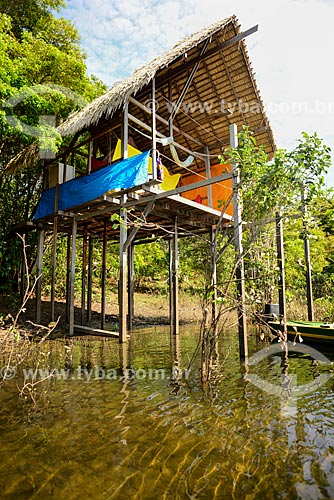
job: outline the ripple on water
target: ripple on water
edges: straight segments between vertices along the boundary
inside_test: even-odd
[[[19,400],[16,387],[20,380],[9,383],[0,393],[0,442],[2,453],[0,464],[0,497],[20,499],[86,498],[103,499],[176,499],[181,498],[212,499],[328,498],[334,498],[334,410],[333,385],[331,379],[315,392],[298,398],[286,396],[289,403],[294,404],[295,411],[283,414],[281,398],[262,391],[244,378],[244,370],[238,358],[237,336],[225,337],[221,346],[222,367],[215,376],[215,381],[208,390],[202,391],[197,363],[192,369],[188,380],[170,380],[171,369],[176,360],[170,358],[170,348],[165,331],[139,335],[135,349],[128,352],[129,359],[122,359],[117,342],[99,340],[50,343],[44,348],[51,353],[46,359],[61,368],[70,362],[73,369],[79,366],[117,369],[119,376],[112,380],[48,380],[39,384],[35,395],[36,406],[29,400]],[[255,367],[254,372],[272,383],[279,384],[281,379],[281,360],[274,356]],[[168,377],[150,380],[136,378],[128,381],[120,376],[122,366],[138,369],[158,368],[166,370]],[[186,368],[197,341],[197,332],[187,331],[180,337],[179,367]],[[289,368],[303,381],[310,381],[315,372],[310,358],[294,356]],[[255,339],[251,339],[251,349],[258,349]]]

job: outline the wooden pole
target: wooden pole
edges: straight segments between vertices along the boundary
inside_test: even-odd
[[[306,196],[306,192],[305,187],[302,187],[302,193],[301,197],[302,205],[302,211],[303,215],[302,219],[303,225],[303,231],[304,255],[306,267],[306,288],[307,294],[308,316],[308,321],[314,321],[313,295],[312,286],[312,272],[310,252],[310,242],[308,236],[307,217]]]
[[[134,245],[130,244],[128,248],[128,331],[132,331],[133,327],[134,309]]]
[[[81,295],[81,325],[83,325],[85,320],[85,316],[86,296],[86,289],[87,267],[87,240],[88,236],[87,232],[87,228],[85,228],[84,231],[82,245],[82,272]]]
[[[232,167],[233,201],[234,241],[236,256],[236,272],[238,299],[238,319],[239,341],[239,352],[241,358],[248,358],[248,353],[247,325],[245,307],[245,286],[244,265],[242,239],[242,208],[240,192],[240,173],[237,165],[233,163]],[[230,124],[230,144],[231,148],[236,148],[238,145],[237,128],[236,124]]]
[[[205,156],[206,176],[209,180],[211,177],[210,159],[209,152],[209,148],[206,146],[204,149],[206,156]],[[208,200],[208,206],[212,208],[213,208],[212,186],[213,185],[208,185],[210,186],[207,186]]]
[[[277,259],[279,271],[278,287],[279,303],[279,310],[281,319],[283,323],[285,341],[287,336],[286,331],[286,324],[287,320],[286,313],[286,306],[285,283],[285,273],[284,250],[283,225],[281,215],[278,211],[276,214],[276,237],[277,255]]]
[[[120,268],[119,291],[119,342],[121,343],[126,342],[127,332],[127,288],[126,284],[127,268],[127,251],[124,251],[124,246],[127,239],[127,213],[126,209],[121,208],[120,215],[121,220],[120,231]],[[121,195],[122,203],[125,203],[126,195]]]
[[[157,179],[157,165],[156,160],[157,156],[156,133],[156,97],[155,78],[153,78],[152,81],[152,94],[151,99],[152,121],[152,177],[153,179]]]
[[[212,301],[212,323],[214,326],[214,333],[217,334],[217,326],[216,322],[217,308],[216,303],[217,305],[217,277],[216,254],[216,245],[215,232],[215,228],[212,226],[210,230],[210,253],[211,275],[211,279]]]
[[[88,289],[87,294],[87,322],[89,326],[91,324],[92,308],[92,289],[93,267],[93,237],[89,235],[88,246],[88,274],[87,281],[88,281],[87,285]]]
[[[43,229],[38,229],[38,236],[37,259],[37,274],[36,279],[37,277],[36,290],[36,323],[41,323],[41,300],[42,278],[42,271],[43,255],[44,237],[45,233]]]
[[[107,248],[108,237],[107,230],[107,221],[105,218],[104,224],[103,239],[102,262],[101,285],[101,329],[104,330],[106,322],[105,314],[106,292],[106,270]]]
[[[127,239],[127,210],[124,208],[120,208],[120,261],[119,284],[119,342],[122,343],[126,342],[127,334],[127,282],[126,278],[127,274],[127,253],[125,246]],[[128,103],[126,101],[123,114],[122,135],[122,156],[124,159],[128,158]],[[121,197],[121,205],[125,204],[127,200],[127,195],[123,194]]]
[[[66,322],[69,322],[70,310],[70,285],[71,263],[71,234],[67,234],[67,247],[66,268],[67,266],[66,273],[66,299],[65,314]]]
[[[69,335],[73,337],[74,331],[74,286],[75,278],[76,256],[76,248],[77,226],[77,222],[74,216],[72,226],[72,238],[71,261],[70,281],[69,294],[70,298],[69,319]]]
[[[173,282],[174,284],[173,275],[173,240],[171,239],[170,238],[168,242],[169,246],[169,318],[170,322],[171,332],[174,332],[174,295]]]
[[[173,242],[173,334],[178,336],[179,332],[179,295],[178,284],[179,286],[178,278],[179,278],[178,274],[179,270],[178,261],[178,224],[177,217],[175,217],[174,227]]]

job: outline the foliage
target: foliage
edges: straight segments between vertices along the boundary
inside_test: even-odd
[[[41,189],[42,162],[26,171],[10,175],[1,175],[8,161],[37,138],[41,150],[54,150],[59,146],[60,138],[55,132],[54,126],[60,123],[70,112],[83,106],[88,101],[101,94],[106,88],[97,78],[86,76],[85,56],[80,48],[78,32],[70,22],[64,19],[54,17],[52,10],[64,6],[64,2],[57,0],[18,0],[18,2],[0,2],[0,105],[0,278],[2,286],[14,286],[19,271],[20,245],[11,232],[12,227],[27,220],[38,200]],[[32,233],[28,238],[30,243],[27,249],[27,257],[30,268],[33,264],[35,249],[35,237]]]

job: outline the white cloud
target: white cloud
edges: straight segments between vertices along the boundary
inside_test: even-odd
[[[68,0],[63,15],[73,21],[81,34],[83,47],[88,55],[87,61],[88,71],[98,76],[109,85],[125,77],[133,71],[176,43],[181,38],[192,33],[217,20],[236,14],[244,30],[259,23],[259,31],[246,39],[258,83],[278,146],[292,148],[303,130],[310,132],[317,131],[334,149],[334,73],[332,49],[334,45],[334,2],[330,0],[283,0],[279,2],[239,0],[232,2],[225,0],[126,0],[122,2],[114,0]]]

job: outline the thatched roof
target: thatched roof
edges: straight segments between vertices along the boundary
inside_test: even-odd
[[[187,95],[188,99],[211,102],[217,106],[222,98],[226,103],[233,102],[245,105],[257,104],[258,109],[257,113],[234,106],[232,122],[249,125],[257,134],[261,143],[265,144],[268,154],[272,153],[275,147],[273,136],[253,75],[244,41],[229,46],[224,52],[216,50],[218,45],[240,33],[240,28],[236,19],[232,16],[209,26],[198,32],[185,38],[172,48],[137,70],[123,81],[117,83],[106,93],[93,101],[80,111],[74,113],[56,129],[63,136],[73,135],[82,131],[95,128],[102,121],[111,120],[114,114],[121,109],[128,97],[140,95],[151,87],[148,86],[154,77],[163,82],[160,87],[161,93],[159,99],[167,94],[167,80],[170,73],[173,87],[173,99],[177,100],[178,94],[188,77],[191,60],[198,58],[200,43],[208,42],[207,50],[216,53],[202,63],[196,74],[195,80]],[[184,126],[187,131],[211,147],[212,137],[228,137],[229,114],[218,112],[218,107],[210,116],[208,112],[199,109],[191,115],[192,130],[187,117],[180,116],[178,126]],[[11,160],[6,169],[8,173],[24,168],[34,160],[37,161],[36,146],[32,146]],[[168,111],[161,108],[166,108],[166,103],[162,101],[158,113],[168,119]],[[204,126],[200,124],[206,116],[206,135],[203,131]],[[183,65],[187,68],[182,72]]]

